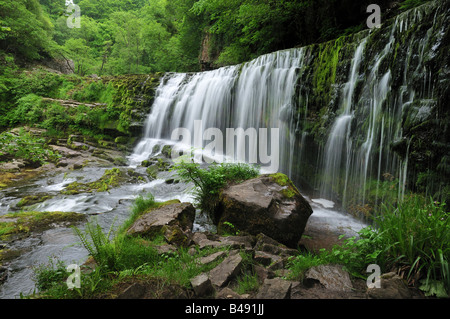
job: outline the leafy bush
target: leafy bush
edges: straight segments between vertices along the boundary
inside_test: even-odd
[[[10,126],[14,126],[17,124],[31,124],[38,123],[42,117],[43,113],[41,107],[42,98],[34,94],[27,94],[19,99],[17,102],[17,107],[12,110],[8,115],[9,121]]]
[[[108,232],[104,233],[102,228],[94,218],[86,224],[84,231],[81,231],[78,227],[73,227],[76,234],[80,239],[81,243],[84,247],[100,266],[114,270],[117,262],[117,257],[119,254],[121,245],[119,239],[113,240],[113,228],[114,224],[112,224]]]
[[[53,258],[49,258],[49,264],[44,264],[34,267],[33,272],[34,270],[34,279],[37,289],[41,291],[49,289],[63,281],[69,276],[66,270],[66,267],[63,261]]]
[[[346,240],[342,246],[336,246],[329,252],[322,250],[320,256],[325,262],[343,264],[354,276],[361,276],[369,264],[378,264],[385,272],[395,268],[402,273],[411,284],[423,283],[421,289],[436,291],[436,283],[440,283],[448,295],[450,291],[450,274],[448,264],[450,257],[450,221],[449,214],[445,209],[445,204],[436,202],[420,195],[409,195],[396,206],[383,204],[382,214],[375,218],[373,227],[364,228],[359,233],[359,238],[353,237]]]
[[[63,106],[58,103],[51,103],[47,109],[45,113],[45,119],[41,125],[42,128],[63,130],[67,129],[70,122],[70,117],[66,110]]]
[[[54,161],[61,156],[45,146],[45,139],[35,137],[23,130],[18,135],[8,132],[0,133],[0,162],[3,161],[13,159],[22,159],[30,162],[30,164],[37,164],[41,165],[48,161]]]
[[[201,168],[199,163],[195,163],[192,159],[188,161],[183,157],[179,162],[174,165],[172,169],[176,171],[181,180],[185,182],[192,182],[195,187],[193,191],[195,201],[199,207],[204,212],[209,213],[213,212],[217,204],[219,194],[222,188],[231,183],[238,183],[258,176],[260,172],[258,168],[249,164],[241,163],[224,163],[218,164],[214,163],[205,169]]]

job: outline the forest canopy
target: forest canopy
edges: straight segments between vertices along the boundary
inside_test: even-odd
[[[16,63],[52,58],[75,61],[74,72],[80,75],[111,75],[137,73],[195,71],[244,62],[262,54],[282,49],[330,40],[343,35],[361,30],[366,27],[367,7],[373,0],[354,1],[349,0],[73,0],[0,0],[0,64],[11,65],[12,57],[16,58]],[[67,21],[73,18],[73,11],[68,10],[68,3],[75,3],[80,9],[80,28],[69,28]],[[384,16],[389,15],[391,1],[380,0],[376,3],[381,6]],[[404,0],[399,9],[405,9],[420,4],[424,0]]]

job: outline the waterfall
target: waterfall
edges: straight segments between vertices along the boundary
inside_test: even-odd
[[[359,74],[359,68],[362,60],[362,56],[367,39],[366,37],[360,44],[355,51],[351,66],[349,80],[345,85],[343,91],[343,99],[340,107],[342,114],[338,116],[333,125],[325,146],[324,175],[327,178],[322,181],[321,190],[321,196],[325,198],[330,198],[332,194],[332,189],[339,186],[340,188],[338,174],[341,168],[342,158],[344,156],[345,170],[344,199],[347,187],[349,168],[350,170],[350,160],[352,145],[350,138],[350,126],[353,116],[351,107],[352,105],[353,95]]]
[[[291,49],[264,55],[247,63],[205,72],[190,74],[186,73],[168,74],[164,77],[157,91],[154,103],[145,124],[144,136],[135,148],[134,152],[130,159],[133,164],[137,164],[151,155],[156,144],[161,140],[171,143],[171,133],[178,128],[185,128],[192,133],[199,129],[194,124],[203,123],[202,131],[212,128],[218,128],[225,134],[228,128],[248,130],[253,129],[257,132],[262,128],[279,128],[279,154],[281,154],[281,171],[289,172],[292,162],[292,155],[294,148],[295,137],[294,104],[293,100],[298,71],[303,61],[304,49]],[[232,148],[231,152],[237,161],[246,161],[250,158],[257,158],[260,148],[256,145],[248,145],[245,139],[238,139],[235,145],[229,141],[223,141],[224,150],[228,146]],[[198,148],[205,148],[205,141],[192,141],[192,145]]]
[[[378,30],[368,30],[327,43],[280,51],[264,55],[246,63],[198,73],[168,73],[162,79],[146,122],[143,137],[130,157],[131,164],[136,165],[158,152],[161,144],[175,144],[171,133],[182,127],[193,134],[187,142],[202,150],[214,137],[207,129],[216,128],[223,132],[223,139],[216,136],[214,141],[223,145],[223,150],[230,151],[233,160],[248,161],[257,158],[261,161],[261,144],[249,146],[247,142],[255,134],[260,134],[260,129],[278,129],[278,141],[266,141],[272,146],[276,146],[279,157],[279,170],[293,179],[300,189],[307,185],[323,198],[338,201],[345,208],[356,205],[375,204],[383,194],[383,181],[397,179],[399,198],[403,197],[408,179],[411,136],[407,137],[404,131],[407,120],[421,121],[434,112],[437,96],[435,88],[437,81],[429,64],[439,53],[446,28],[446,13],[438,15],[441,5],[430,3],[403,13]],[[229,128],[242,129],[246,137],[235,142],[233,137],[226,133]],[[333,81],[328,91],[323,91],[329,80]],[[393,144],[404,145],[407,140],[402,154],[402,146],[394,150]],[[421,23],[427,20],[435,23]]]

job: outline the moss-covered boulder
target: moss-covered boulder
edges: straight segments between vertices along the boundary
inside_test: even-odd
[[[23,212],[6,214],[0,217],[0,240],[4,240],[7,241],[12,238],[24,238],[35,232],[41,232],[52,228],[58,225],[68,226],[85,220],[87,215],[71,212],[37,212],[31,211],[29,212]]]
[[[240,184],[230,186],[222,191],[220,195],[219,205],[215,213],[219,234],[223,225],[232,224],[237,229],[248,234],[255,235],[262,233],[290,247],[296,247],[302,235],[309,217],[312,213],[312,209],[309,204],[298,191],[292,182],[286,175],[280,173],[269,175],[262,175],[256,178],[248,180]]]

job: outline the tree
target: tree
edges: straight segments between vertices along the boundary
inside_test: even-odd
[[[53,26],[49,18],[43,11],[38,0],[17,0],[13,1],[7,0],[0,0],[0,24],[1,28],[0,37],[0,50],[17,55],[30,60],[39,58],[44,55],[48,55],[52,40],[51,33]]]
[[[88,70],[92,69],[91,58],[92,60],[92,55],[91,48],[89,47],[84,39],[79,38],[77,39],[71,38],[66,41],[64,46],[62,49],[66,56],[73,60],[75,64],[75,72],[80,75],[85,76],[88,72]]]

